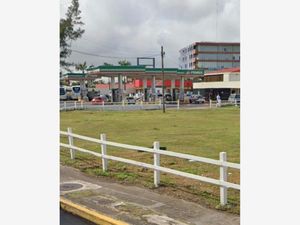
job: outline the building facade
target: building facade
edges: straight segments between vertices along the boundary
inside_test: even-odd
[[[210,71],[222,69],[227,68],[233,68],[240,67],[240,43],[234,42],[196,42],[184,48],[179,51],[180,54],[179,59],[179,69],[203,69],[206,71]]]
[[[226,68],[228,69],[223,69],[215,71],[213,71],[205,73],[201,80],[201,82],[194,82],[193,85],[193,89],[194,93],[203,95],[204,96],[208,99],[215,99],[218,93],[219,94],[223,100],[227,100],[230,94],[240,94],[240,68]]]

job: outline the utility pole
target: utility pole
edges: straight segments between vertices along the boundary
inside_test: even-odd
[[[164,73],[164,58],[165,52],[163,50],[163,46],[161,46],[161,54],[162,70],[162,87],[163,103],[163,113],[165,113],[165,92],[164,94],[165,90],[165,86],[164,82],[165,84]]]

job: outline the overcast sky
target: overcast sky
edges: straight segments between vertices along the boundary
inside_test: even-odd
[[[240,0],[79,0],[82,20],[85,24],[84,26],[85,32],[81,38],[72,43],[72,49],[91,54],[105,56],[120,57],[120,59],[99,57],[81,54],[74,52],[68,60],[75,63],[81,63],[86,61],[88,65],[101,65],[105,62],[116,64],[122,58],[129,60],[134,65],[136,65],[136,57],[149,56],[155,55],[156,59],[156,67],[160,66],[160,47],[163,43],[166,55],[165,60],[165,67],[178,67],[179,50],[194,42],[201,41],[213,41],[236,42],[240,41]],[[60,16],[65,18],[65,13],[72,0],[61,0],[60,7]]]

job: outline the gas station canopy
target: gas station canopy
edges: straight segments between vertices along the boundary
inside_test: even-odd
[[[99,67],[95,67],[87,69],[88,73],[88,77],[93,77],[95,78],[103,76],[110,77],[118,76],[119,75],[126,76],[129,78],[143,79],[144,78],[150,78],[154,76],[161,79],[162,77],[162,69],[160,68],[146,68],[146,66],[97,66]],[[204,75],[204,70],[186,70],[174,68],[164,68],[164,75],[166,79],[175,78],[185,77],[186,78],[194,78],[199,77]]]

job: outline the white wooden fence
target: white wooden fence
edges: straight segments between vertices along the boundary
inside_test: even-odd
[[[104,102],[94,105],[90,102],[74,101],[61,101],[60,104],[60,111],[75,110],[80,110],[87,109],[104,111],[107,110],[116,110],[120,111],[127,110],[134,110],[155,109],[161,109],[162,107],[162,102],[160,101],[150,102],[138,101],[134,104],[131,104],[125,101],[119,102]],[[180,105],[180,104],[179,100],[177,101],[168,101],[166,105],[167,108],[177,108],[179,111]]]
[[[227,169],[228,167],[236,169],[240,169],[240,165],[235,163],[227,162],[226,152],[220,152],[220,159],[218,160],[180,153],[169,151],[160,150],[160,145],[157,141],[153,143],[153,148],[142,147],[108,141],[106,139],[106,134],[101,134],[99,139],[84,136],[72,133],[72,129],[69,127],[67,132],[63,131],[60,131],[60,134],[68,137],[68,144],[60,143],[60,146],[66,148],[70,149],[70,153],[71,159],[75,159],[75,150],[93,155],[102,158],[102,167],[103,171],[108,171],[108,160],[112,160],[130,164],[154,170],[154,185],[158,188],[160,181],[160,172],[163,172],[173,174],[184,177],[189,178],[208,183],[220,186],[220,205],[227,205],[227,189],[230,188],[240,190],[240,185],[228,182],[227,181]],[[172,169],[160,166],[160,155],[164,155],[176,157],[193,161],[206,163],[216,165],[220,167],[220,175],[219,180],[215,179],[197,175]],[[148,152],[153,154],[154,158],[153,164],[149,164],[137,161],[114,156],[107,155],[107,146],[111,146],[133,150],[140,151]],[[73,140],[75,138],[79,138],[77,139],[93,142],[101,145],[101,153],[96,152],[88,150],[75,146]]]
[[[215,106],[215,108],[228,105],[235,106],[236,106],[236,107],[240,105],[240,102],[239,104],[235,98],[235,101],[233,102],[226,101],[222,100],[220,104],[216,101],[210,100],[209,101],[209,108],[214,108]]]

